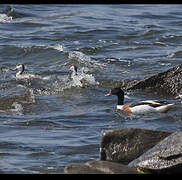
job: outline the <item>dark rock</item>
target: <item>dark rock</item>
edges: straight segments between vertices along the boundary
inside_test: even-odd
[[[166,95],[176,96],[182,93],[182,64],[178,66],[170,69],[164,72],[162,72],[149,78],[147,78],[143,80],[137,82],[137,81],[128,84],[128,87],[124,88],[127,90],[135,90],[140,89],[154,92],[159,94]]]
[[[90,161],[82,165],[78,164],[73,164],[65,167],[64,169],[64,173],[67,174],[138,174],[136,168],[127,166],[120,163],[116,163],[107,161],[101,161],[97,160],[99,161]]]
[[[120,128],[122,129],[117,129],[106,131],[103,132],[101,136],[100,149],[100,160],[104,160],[116,162],[120,162],[124,164],[127,164],[138,157],[146,151],[151,148],[155,145],[161,140],[163,139],[170,134],[169,132],[165,132],[149,130],[144,129],[130,128]]]
[[[141,156],[140,157],[129,164],[131,166],[133,166],[145,172],[158,173],[168,173],[166,174],[173,173],[182,173],[182,132],[175,132],[161,141],[156,145]]]
[[[111,162],[107,161],[90,161],[85,164],[88,166],[94,168],[107,174],[138,174],[137,170],[135,168],[127,166],[128,165],[124,165],[120,163]]]
[[[13,94],[8,94],[7,96],[1,97],[0,102],[0,110],[10,110],[15,106],[12,104],[17,104],[15,103],[22,104],[29,104],[33,102],[34,102],[34,100],[32,92],[30,90],[26,90],[23,88],[21,88],[17,87],[19,88],[13,89],[13,93],[15,94],[11,95]]]
[[[103,172],[96,169],[94,169],[86,165],[74,164],[67,166],[64,168],[64,173],[67,174],[106,174],[104,173]]]

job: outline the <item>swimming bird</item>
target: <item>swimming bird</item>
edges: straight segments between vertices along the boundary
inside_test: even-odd
[[[71,72],[72,70],[71,78],[73,78],[78,75],[77,70],[78,69],[77,66],[73,65],[70,67]]]
[[[124,93],[122,89],[118,87],[113,89],[110,92],[104,96],[107,96],[116,95],[118,98],[117,110],[120,110],[129,113],[136,114],[140,115],[138,114],[157,113],[155,112],[165,113],[169,111],[173,106],[173,104],[168,104],[168,103],[164,101],[152,100],[140,101],[135,103],[129,104],[125,104],[124,106]]]
[[[11,69],[14,71],[19,70],[16,74],[16,78],[19,79],[24,79],[37,78],[41,78],[41,76],[33,74],[29,74],[25,73],[27,74],[24,73],[25,69],[25,65],[21,63],[18,63],[14,69]]]
[[[79,73],[78,75],[78,71],[76,70],[78,70],[77,66],[73,65],[70,67],[70,69],[72,72],[71,77],[76,85],[80,87],[85,88],[87,85],[86,81]]]

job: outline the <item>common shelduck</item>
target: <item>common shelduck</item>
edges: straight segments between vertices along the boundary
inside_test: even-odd
[[[72,70],[71,78],[73,79],[74,83],[76,83],[77,86],[84,88],[89,85],[87,83],[86,81],[82,76],[81,74],[78,74],[78,72],[77,68],[78,70],[77,66],[73,65],[70,67],[71,72]]]
[[[116,95],[118,98],[117,110],[120,110],[128,113],[137,114],[142,114],[153,113],[157,112],[164,113],[168,112],[173,106],[175,104],[168,104],[168,103],[164,101],[152,100],[140,101],[136,103],[129,104],[125,104],[124,106],[124,93],[122,89],[118,87],[113,89],[110,92],[104,96],[107,96]]]
[[[20,63],[18,63],[14,69],[11,69],[14,71],[19,70],[16,74],[16,78],[19,79],[23,79],[38,78],[42,78],[38,75],[32,74],[29,74],[25,73],[27,74],[24,73],[25,69],[25,68],[24,64]]]
[[[72,70],[71,78],[73,78],[78,75],[77,70],[77,66],[73,65],[70,67],[71,72]]]

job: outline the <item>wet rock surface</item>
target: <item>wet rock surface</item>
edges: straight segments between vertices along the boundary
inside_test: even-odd
[[[107,161],[103,161],[97,160],[99,161],[90,161],[85,164],[88,166],[94,168],[103,172],[107,174],[138,174],[137,170],[135,169],[137,168],[126,166],[128,165],[124,165],[120,163],[118,163]]]
[[[122,88],[124,87],[125,90],[145,90],[154,92],[158,94],[174,96],[176,96],[182,93],[182,64],[178,66],[170,69],[164,72],[159,73],[151,77],[147,78],[143,80],[138,81],[134,81],[130,82],[126,85],[126,82]]]
[[[104,173],[103,172],[92,168],[83,164],[84,165],[76,164],[71,164],[73,165],[66,166],[64,169],[64,174],[106,174]]]
[[[116,129],[103,132],[101,136],[100,147],[100,160],[105,160],[115,162],[120,162],[124,164],[127,164],[138,157],[146,151],[151,148],[155,145],[161,140],[171,134],[169,132],[165,132],[149,130],[145,129],[129,128],[119,128],[121,129]]]
[[[167,132],[150,130],[146,129],[130,128],[119,128],[121,129],[116,129],[105,131],[101,134],[100,149],[100,160],[89,161],[84,164],[74,164],[64,167],[64,174],[129,174],[152,173],[165,174],[178,173],[182,173],[182,131],[173,133]]]
[[[133,167],[130,167],[126,165],[124,165],[120,163],[111,162],[107,161],[101,161],[97,160],[99,161],[90,161],[82,165],[76,164],[70,165],[65,167],[64,169],[64,173],[67,174],[138,174],[137,170]]]
[[[168,173],[166,174],[175,173],[182,173],[182,132],[175,132],[161,141],[160,142],[137,159],[130,163],[129,166],[133,166],[140,169],[140,170],[152,173]]]

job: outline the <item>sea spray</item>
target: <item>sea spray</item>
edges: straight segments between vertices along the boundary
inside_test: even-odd
[[[0,14],[0,23],[8,23],[12,21],[12,17],[10,16],[5,15],[7,14]]]

